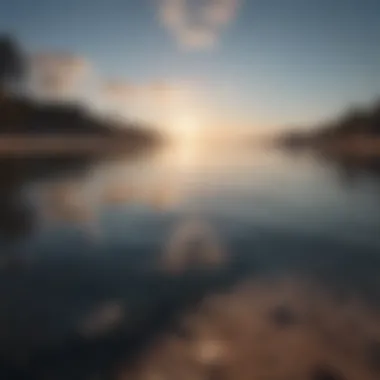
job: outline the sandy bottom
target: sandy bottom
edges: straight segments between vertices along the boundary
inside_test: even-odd
[[[274,281],[264,280],[241,284],[232,289],[229,293],[214,295],[204,299],[197,309],[187,315],[183,315],[177,325],[169,332],[161,335],[140,357],[134,367],[118,368],[117,380],[199,380],[207,379],[256,380],[338,380],[342,379],[353,380],[380,379],[380,313],[355,297],[338,297],[331,292],[302,279],[294,280],[283,279]]]

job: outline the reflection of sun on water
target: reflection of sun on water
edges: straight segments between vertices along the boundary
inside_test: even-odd
[[[192,165],[196,162],[198,154],[199,144],[199,132],[200,124],[194,115],[186,114],[184,113],[179,115],[176,119],[174,127],[173,157],[177,165],[186,167]]]

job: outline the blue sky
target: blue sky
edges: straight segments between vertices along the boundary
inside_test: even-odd
[[[380,92],[380,2],[376,0],[321,0],[314,2],[302,0],[187,0],[187,7],[178,8],[181,0],[14,0],[0,6],[0,29],[14,34],[29,51],[67,52],[85,58],[94,66],[99,77],[139,84],[155,81],[194,81],[201,89],[205,108],[211,107],[213,124],[226,123],[260,129],[302,124],[310,125],[342,111],[352,104],[371,102]]]

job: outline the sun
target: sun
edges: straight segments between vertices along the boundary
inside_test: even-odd
[[[187,166],[194,164],[197,159],[199,144],[200,123],[195,114],[182,112],[178,114],[174,120],[173,129],[173,147],[178,165]]]
[[[199,121],[195,116],[190,114],[183,113],[179,115],[178,114],[177,125],[177,132],[178,138],[187,141],[194,140],[194,139],[199,132]]]

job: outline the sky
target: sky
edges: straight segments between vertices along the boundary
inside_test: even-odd
[[[315,2],[304,0],[33,0],[6,0],[0,3],[0,30],[14,35],[31,55],[46,88],[40,87],[51,96],[78,96],[78,83],[86,83],[79,95],[99,107],[133,118],[146,118],[159,124],[183,125],[184,130],[196,124],[204,128],[219,128],[244,129],[254,132],[297,126],[312,126],[325,119],[333,117],[355,104],[370,104],[380,93],[380,0],[319,0]],[[55,74],[59,78],[51,81]]]

